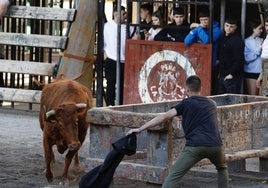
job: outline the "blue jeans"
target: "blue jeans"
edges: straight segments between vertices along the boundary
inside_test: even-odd
[[[162,188],[178,188],[181,180],[184,175],[198,162],[202,159],[204,158],[208,158],[215,166],[218,172],[218,187],[221,188],[228,188],[228,178],[229,180],[228,174],[227,165],[225,161],[224,147],[194,147],[186,146],[182,151],[178,159],[172,168],[163,185],[162,184]]]

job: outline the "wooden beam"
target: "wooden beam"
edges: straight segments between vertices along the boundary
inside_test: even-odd
[[[63,36],[57,36],[43,35],[31,34],[14,33],[10,33],[0,32],[0,44],[11,45],[22,46],[37,47],[54,48],[61,49],[65,49],[67,41],[67,37]]]
[[[265,149],[257,149],[247,150],[236,152],[232,154],[225,154],[226,163],[227,162],[229,162],[241,160],[249,158],[255,158],[268,157],[268,148],[263,148]],[[212,163],[208,160],[210,159],[202,159],[202,160],[198,162],[195,166],[202,166],[211,164]]]
[[[0,60],[0,72],[18,73],[35,75],[52,76],[55,65],[56,64],[50,63],[35,62],[25,61],[6,60]]]
[[[34,103],[40,103],[41,90],[28,90],[24,89],[6,88],[0,87],[0,100],[13,102],[17,102]]]
[[[34,19],[45,20],[64,21],[73,21],[75,17],[76,10],[74,9],[53,8],[45,7],[22,6],[11,6],[8,11],[5,17],[17,18]]]
[[[88,0],[83,1],[79,1],[77,12],[75,20],[72,24],[68,40],[68,44],[61,60],[61,64],[59,68],[58,74],[65,74],[67,78],[71,78],[84,77],[85,79],[78,81],[90,89],[92,81],[92,67],[95,60],[94,55],[94,50],[96,31],[95,29],[97,20],[97,1],[93,0],[88,1]]]

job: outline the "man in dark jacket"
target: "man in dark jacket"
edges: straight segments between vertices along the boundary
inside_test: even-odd
[[[242,38],[236,33],[237,25],[237,21],[233,19],[227,19],[224,24],[224,34],[220,41],[219,52],[219,62],[220,60],[219,69],[218,92],[218,94],[228,93],[232,93],[237,94],[241,93],[242,80],[243,76],[244,53],[244,44]]]
[[[178,8],[173,8],[172,18],[173,22],[164,27],[155,37],[154,40],[159,41],[169,41],[184,42],[185,37],[187,36],[190,31],[190,25],[185,20],[185,16],[184,9],[181,7],[176,7]]]

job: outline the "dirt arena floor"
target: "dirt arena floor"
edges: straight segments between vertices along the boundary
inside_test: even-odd
[[[42,136],[42,132],[39,126],[38,117],[38,112],[34,110],[30,112],[25,111],[25,110],[0,108],[0,144],[1,148],[0,153],[0,188],[40,188],[69,187],[78,187],[79,178],[83,175],[84,172],[76,173],[71,169],[70,174],[70,181],[69,186],[61,186],[60,175],[62,171],[63,161],[63,156],[55,152],[57,160],[56,164],[54,165],[55,179],[50,185],[45,178],[45,167],[43,155]],[[177,187],[196,188],[213,188],[217,187],[216,180],[216,171],[210,167],[192,169],[184,178],[182,184]],[[259,188],[268,187],[268,173],[246,172],[248,173],[241,173],[231,174],[230,187],[236,187],[240,188],[244,187],[249,188]],[[137,188],[141,187],[156,188],[160,188],[160,185],[147,184],[142,182],[128,180],[121,178],[115,178],[110,188]],[[86,166],[89,147],[89,141],[87,138],[80,151],[80,161],[87,171]],[[256,165],[254,160],[250,168],[254,169]]]

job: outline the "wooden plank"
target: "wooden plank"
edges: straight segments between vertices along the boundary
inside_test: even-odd
[[[95,34],[95,29],[97,18],[97,1],[79,1],[77,12],[75,20],[72,24],[68,40],[68,44],[61,60],[61,64],[59,68],[58,74],[65,74],[67,78],[88,77],[82,81],[80,78],[79,82],[90,88],[92,81],[92,70],[93,64],[95,60],[94,56]]]
[[[74,9],[53,8],[45,7],[22,6],[11,6],[5,16],[8,17],[17,18],[36,19],[45,20],[64,21],[73,21],[75,17],[76,10]]]
[[[240,151],[236,152],[232,154],[225,154],[225,158],[227,162],[229,162],[241,160],[249,158],[257,158],[268,157],[268,148],[263,148],[265,149],[256,149]],[[212,163],[208,160],[210,159],[203,159],[194,166],[202,166],[207,165]]]
[[[65,48],[67,41],[67,37],[63,36],[59,36],[41,35],[32,34],[12,33],[8,33],[0,32],[0,44],[12,45],[21,46],[37,47],[54,48],[61,49],[65,49]]]
[[[40,103],[41,90],[28,90],[24,89],[8,88],[0,87],[0,100],[13,102],[17,102],[34,103]]]
[[[0,60],[0,72],[18,73],[35,75],[52,76],[53,74],[53,70],[56,64],[52,63],[32,62],[28,61],[24,61],[6,60]]]

